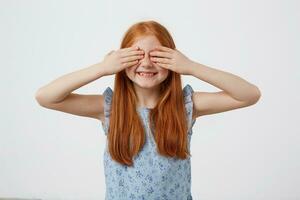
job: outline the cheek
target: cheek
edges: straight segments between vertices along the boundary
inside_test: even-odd
[[[126,67],[125,72],[128,77],[134,77],[135,73],[135,69],[131,67],[132,68],[127,68]]]
[[[127,76],[132,74],[134,71],[135,70],[131,67],[127,68],[126,67],[125,71],[127,75]]]
[[[161,75],[164,76],[168,76],[170,72],[168,71],[170,70],[165,69],[161,69],[163,70],[160,70]]]

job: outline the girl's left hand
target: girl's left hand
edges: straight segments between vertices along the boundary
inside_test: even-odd
[[[182,53],[176,49],[175,50],[164,46],[157,46],[157,47],[150,51],[150,60],[160,67],[162,67],[176,72],[185,75],[191,75],[191,71],[192,65],[193,62]]]

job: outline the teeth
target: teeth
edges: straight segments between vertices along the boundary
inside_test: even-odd
[[[139,72],[138,74],[145,77],[150,77],[154,76],[155,73],[149,73]]]

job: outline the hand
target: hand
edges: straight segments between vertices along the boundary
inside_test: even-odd
[[[102,62],[102,66],[106,69],[104,70],[106,75],[111,75],[123,70],[124,69],[135,65],[139,63],[139,60],[143,58],[144,56],[144,52],[143,50],[139,50],[139,47],[127,47],[129,48],[124,48],[110,51],[104,58]]]
[[[157,47],[150,51],[150,58],[154,63],[154,64],[159,66],[176,72],[185,75],[191,75],[192,61],[179,51],[175,49],[176,50],[167,47],[161,46],[157,46]]]

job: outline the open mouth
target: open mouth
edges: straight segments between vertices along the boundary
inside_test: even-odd
[[[146,72],[148,73],[144,72],[137,72],[138,75],[142,77],[150,78],[156,76],[154,75],[158,74],[158,72],[152,73]]]

